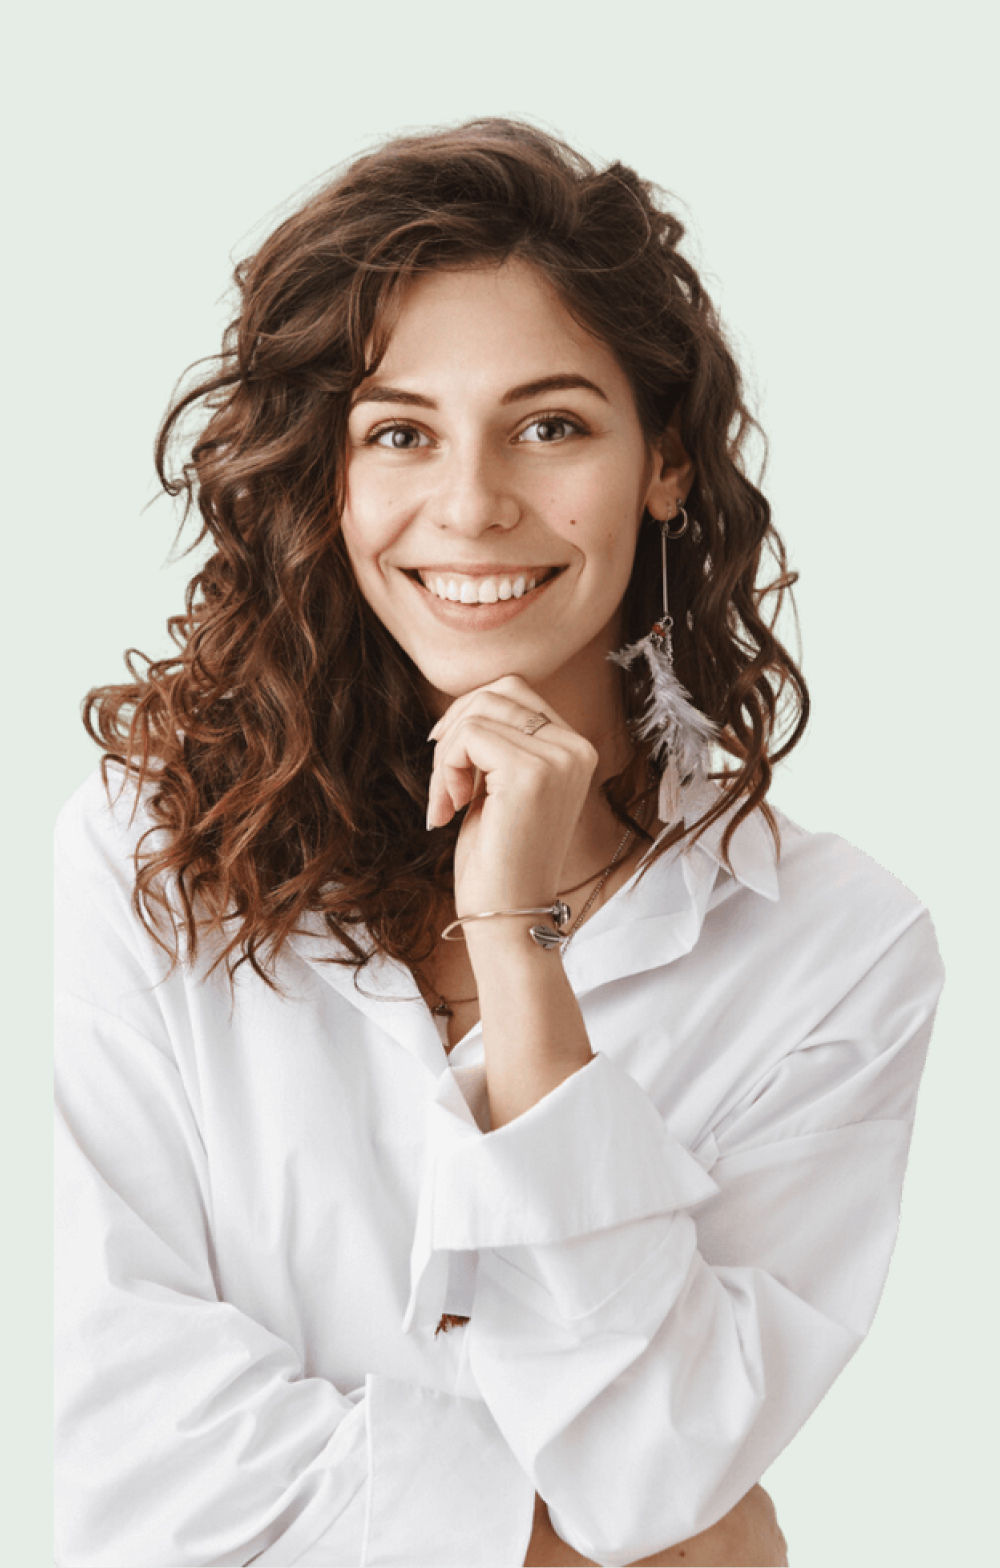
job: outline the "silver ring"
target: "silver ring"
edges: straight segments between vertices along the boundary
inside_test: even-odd
[[[525,724],[521,726],[522,732],[528,735],[533,735],[545,725],[551,722],[548,716],[540,712],[535,712]]]

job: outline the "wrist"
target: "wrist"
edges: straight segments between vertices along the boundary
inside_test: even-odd
[[[502,917],[467,923],[462,929],[470,959],[475,969],[488,964],[494,959],[499,963],[544,971],[562,969],[560,947],[555,943],[548,947],[537,942],[530,934],[532,926],[544,927],[557,935],[557,928],[550,914],[537,914]]]
[[[487,920],[470,920],[460,928],[473,965],[477,954],[502,953],[506,961],[516,961],[519,957],[530,963],[549,960],[549,967],[560,967],[560,936],[565,936],[569,923],[565,919],[561,928],[551,910],[538,905],[527,908],[538,908],[539,914],[498,914]],[[552,941],[539,941],[530,934],[534,929],[552,934]]]
[[[517,947],[525,939],[542,951],[558,948],[560,938],[568,934],[572,913],[569,907],[557,895],[552,899],[526,899],[508,904],[500,904],[480,912],[473,910],[459,915],[444,928],[442,935],[445,940],[465,940],[467,944],[480,942],[480,933],[488,930],[490,946],[497,938]]]
[[[594,1058],[580,1008],[558,948],[546,949],[532,941],[525,917],[484,921],[468,928],[468,952],[478,993],[491,1123],[494,1132],[526,1111]]]

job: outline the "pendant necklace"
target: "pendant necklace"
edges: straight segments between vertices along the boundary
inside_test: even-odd
[[[563,898],[585,886],[596,876],[600,879],[580,913],[569,927],[565,938],[561,945],[564,952],[575,933],[593,906],[619,862],[626,847],[634,835],[634,829],[629,827],[620,842],[611,860],[606,867],[556,896]],[[447,999],[432,986],[427,986],[439,1000],[430,1009],[435,1016],[453,1018],[453,1007],[478,1000],[478,993],[468,998]]]

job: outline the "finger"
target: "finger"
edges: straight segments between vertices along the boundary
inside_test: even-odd
[[[460,726],[470,718],[478,715],[504,725],[508,730],[525,734],[525,724],[542,709],[526,707],[497,691],[495,686],[511,684],[509,678],[503,678],[492,686],[478,688],[456,700],[430,733],[435,740],[435,761],[428,787],[428,826],[442,826],[473,797],[468,794],[468,785],[452,777],[446,782],[442,769],[442,760],[453,737],[459,732]],[[555,716],[545,728],[549,733],[550,743],[560,744],[555,731],[567,738],[576,735]],[[473,783],[473,795],[478,791],[478,783]],[[542,701],[531,694],[532,700]]]
[[[470,746],[475,743],[468,737],[469,743],[456,748],[453,735],[450,742],[439,741],[428,789],[428,827],[445,825],[455,813],[479,796],[488,793],[487,768],[496,765],[495,759],[483,767],[472,757]],[[480,746],[477,757],[482,755]]]
[[[596,764],[596,753],[588,741],[574,731],[551,725],[534,734],[529,734],[487,714],[472,713],[441,737],[437,744],[432,780],[437,774],[458,809],[479,792],[479,778],[459,784],[458,773],[479,774],[508,764],[516,765],[519,757],[537,762],[576,765]],[[488,755],[482,751],[486,736],[494,737],[507,751],[490,746]]]
[[[442,826],[477,794],[477,769],[485,776],[486,793],[494,793],[499,776],[504,773],[513,780],[515,772],[523,778],[526,768],[536,774],[536,781],[540,784],[546,771],[554,768],[569,771],[580,766],[592,768],[597,756],[588,742],[570,729],[561,730],[553,742],[545,742],[486,716],[473,713],[438,742],[429,789],[428,826]]]
[[[553,722],[566,728],[570,728],[563,716],[554,709],[551,704],[544,700],[539,695],[523,677],[512,674],[500,678],[483,689],[495,691],[521,703],[533,711],[545,711]]]
[[[492,694],[520,705],[525,711],[525,718],[532,713],[543,712],[552,722],[565,728],[570,728],[560,714],[534,691],[521,676],[508,675],[464,694],[455,700],[431,729],[428,738],[432,740],[439,739],[446,728],[450,728],[468,712],[478,705],[479,699]]]
[[[440,742],[433,773],[430,805],[438,818],[443,810],[447,821],[474,798],[479,780],[489,795],[492,778],[494,792],[501,770],[509,776],[525,755],[536,765],[541,761],[540,749],[519,748],[517,733],[486,718],[470,715],[459,729],[452,733],[446,742]]]
[[[506,696],[481,688],[462,711],[454,715],[449,713],[438,732],[435,743],[439,747],[448,740],[469,717],[488,718],[521,733],[530,733],[529,721],[534,720],[537,725],[538,714],[544,709],[528,707]],[[543,727],[549,740],[553,739],[559,730],[565,735],[572,733],[569,728],[545,713],[548,723]],[[537,732],[541,736],[541,727]]]
[[[443,826],[477,794],[488,792],[488,774],[501,764],[501,754],[495,745],[491,747],[482,733],[489,721],[483,720],[477,735],[477,719],[470,715],[461,731],[457,728],[438,741],[428,791],[428,826]],[[514,732],[507,726],[508,748],[506,759],[509,764]]]

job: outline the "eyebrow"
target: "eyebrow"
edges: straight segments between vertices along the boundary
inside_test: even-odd
[[[592,391],[605,402],[610,401],[598,385],[584,376],[574,373],[563,373],[540,378],[511,388],[499,399],[502,407],[550,392],[582,389]],[[392,402],[432,409],[436,409],[438,405],[431,399],[419,393],[382,385],[374,385],[354,399],[353,407],[365,402],[386,403]]]

